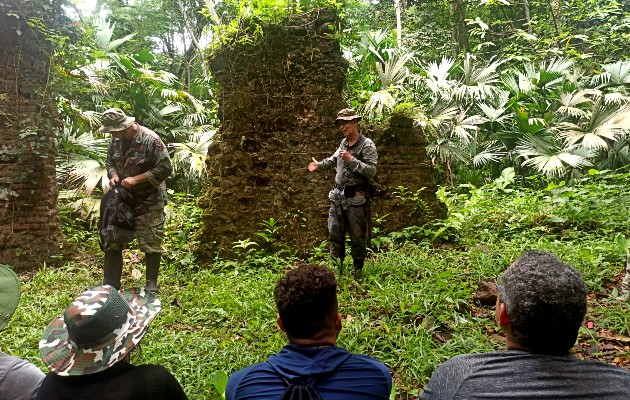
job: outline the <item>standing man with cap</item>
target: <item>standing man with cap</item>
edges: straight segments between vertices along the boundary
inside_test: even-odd
[[[44,376],[43,372],[32,364],[19,358],[0,352],[0,399],[23,400],[31,400],[36,398],[39,389]],[[17,307],[20,297],[20,283],[19,279],[13,270],[7,266],[0,264],[0,330],[4,329]]]
[[[166,146],[155,132],[136,123],[134,118],[126,115],[121,109],[111,108],[103,113],[100,132],[112,134],[107,156],[106,163],[110,188],[118,184],[130,190],[137,200],[137,204],[134,208],[135,232],[140,248],[145,254],[146,276],[146,288],[154,292],[158,290],[157,283],[162,250],[161,246],[164,233],[164,210],[167,200],[165,180],[172,172],[171,162]],[[105,256],[104,263],[104,283],[119,289],[123,262],[122,253],[123,243],[104,243]]]
[[[335,123],[344,137],[339,147],[333,155],[321,161],[314,160],[307,166],[310,172],[329,169],[336,167],[335,186],[329,193],[329,198],[332,202],[329,212],[328,224],[331,258],[341,272],[345,255],[345,234],[349,233],[351,241],[351,253],[353,260],[355,277],[361,279],[364,261],[367,255],[367,208],[369,204],[368,181],[375,176],[378,156],[374,142],[360,133],[358,127],[358,122],[362,117],[352,109],[347,108],[338,112]]]

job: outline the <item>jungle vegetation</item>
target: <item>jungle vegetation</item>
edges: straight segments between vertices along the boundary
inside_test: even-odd
[[[161,133],[171,152],[177,173],[168,183],[173,202],[169,205],[161,295],[164,309],[154,323],[134,361],[163,364],[176,374],[191,399],[220,398],[228,374],[278,351],[285,341],[276,325],[271,289],[283,270],[298,260],[288,251],[270,252],[253,245],[282,229],[274,220],[262,221],[259,235],[234,243],[242,252],[241,260],[218,260],[202,269],[196,262],[194,251],[200,212],[195,200],[204,182],[206,152],[218,127],[216,86],[205,62],[214,49],[230,43],[255,40],[264,25],[322,6],[338,11],[343,27],[337,37],[350,64],[345,91],[347,102],[376,124],[398,113],[412,118],[431,138],[428,148],[441,188],[438,194],[450,209],[447,219],[431,226],[412,227],[385,235],[375,228],[366,281],[360,285],[348,276],[340,276],[340,303],[345,322],[339,345],[379,358],[391,368],[397,384],[393,398],[416,398],[439,363],[456,354],[497,349],[503,345],[491,309],[471,302],[478,281],[495,277],[523,250],[537,248],[552,251],[581,270],[589,288],[589,326],[582,328],[575,354],[626,366],[630,365],[629,305],[616,299],[629,234],[630,96],[630,3],[612,0],[395,0],[391,1],[335,0],[141,0],[57,1],[37,0],[44,6],[63,5],[68,23],[65,28],[50,27],[45,20],[33,19],[30,26],[43,32],[53,47],[50,85],[62,120],[57,168],[65,236],[81,255],[60,268],[43,267],[24,278],[21,304],[3,336],[2,350],[24,357],[43,368],[36,349],[43,328],[82,289],[100,280],[100,253],[94,228],[98,199],[106,184],[104,162],[109,138],[98,133],[101,112],[112,106],[134,111],[140,122]],[[134,249],[125,253],[124,285],[143,284],[141,253]],[[326,243],[315,243],[307,261],[327,263]]]

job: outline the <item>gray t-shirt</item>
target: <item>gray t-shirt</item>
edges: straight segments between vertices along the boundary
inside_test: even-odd
[[[531,399],[630,399],[630,372],[621,368],[595,361],[579,359],[572,355],[554,356],[537,354],[515,350],[508,350],[488,353],[456,356],[447,361],[434,372],[420,399]]]
[[[32,364],[19,358],[0,352],[0,399],[23,400],[28,400],[35,399],[41,383],[45,376],[44,373]]]

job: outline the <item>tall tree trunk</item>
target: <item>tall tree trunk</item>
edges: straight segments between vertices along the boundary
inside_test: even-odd
[[[185,6],[182,0],[177,0],[177,2],[181,12],[183,21],[187,31],[191,38],[192,43],[198,54],[200,59],[200,64],[203,78],[208,77],[206,61],[203,53],[203,49],[201,45],[197,36],[197,31],[200,29],[192,29],[196,27],[191,26],[190,22],[187,15],[187,11]]]
[[[531,21],[530,12],[530,8],[529,1],[527,0],[523,0],[524,11],[526,24],[527,26],[527,31],[530,32],[532,31]]]
[[[400,47],[402,46],[402,23],[401,19],[402,9],[402,0],[394,0],[394,6],[396,15],[396,19],[397,41],[397,46]]]
[[[549,0],[549,4],[552,21],[554,26],[555,34],[557,36],[559,35],[558,22],[559,17],[561,13],[561,5],[559,0]]]
[[[451,10],[452,38],[454,43],[453,54],[455,57],[462,52],[469,52],[469,36],[465,21],[466,17],[466,7],[463,0],[451,0]]]

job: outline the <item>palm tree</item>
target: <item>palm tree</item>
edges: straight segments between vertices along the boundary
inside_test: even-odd
[[[520,140],[516,150],[519,157],[526,158],[520,166],[532,166],[536,172],[549,176],[564,176],[573,169],[579,169],[593,165],[589,160],[593,154],[587,150],[578,146],[571,146],[565,147],[558,144],[552,136],[538,136],[527,134]]]

